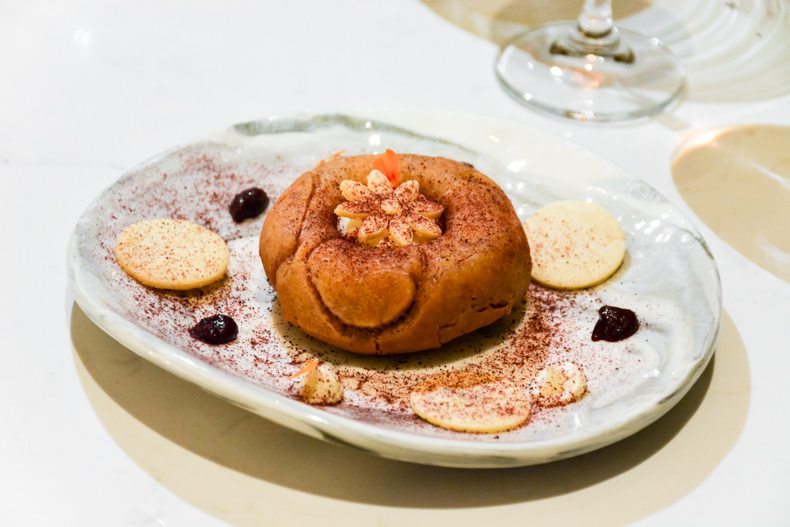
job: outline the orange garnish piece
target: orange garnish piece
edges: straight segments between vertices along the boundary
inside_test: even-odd
[[[387,178],[392,186],[393,187],[397,187],[399,183],[399,176],[398,159],[397,154],[390,149],[386,149],[385,153],[375,159],[373,164],[373,168],[382,172]]]
[[[333,159],[334,158],[338,158],[347,151],[345,149],[332,154]],[[326,159],[321,159],[318,163],[315,168],[317,168],[325,164],[328,158]]]
[[[314,370],[319,366],[320,362],[319,360],[314,360],[308,362],[296,373],[288,377],[292,379],[308,373]]]

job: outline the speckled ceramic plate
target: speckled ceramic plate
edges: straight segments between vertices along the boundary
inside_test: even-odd
[[[613,443],[645,427],[669,410],[691,387],[712,356],[721,316],[720,283],[716,267],[702,238],[678,210],[645,183],[585,149],[563,140],[516,124],[475,116],[420,110],[374,110],[341,114],[307,114],[250,122],[162,154],[133,168],[93,201],[76,226],[68,249],[69,277],[78,304],[94,322],[131,350],[222,398],[279,423],[315,437],[351,445],[383,456],[422,463],[463,467],[503,467],[533,464],[569,457]],[[264,216],[235,224],[226,209],[235,193],[256,185],[275,198],[301,173],[341,149],[345,156],[386,150],[444,156],[473,164],[504,187],[522,220],[542,204],[561,199],[589,199],[607,208],[620,222],[627,236],[628,257],[619,271],[603,285],[583,291],[560,293],[532,285],[526,303],[504,320],[450,343],[439,350],[400,357],[364,357],[337,350],[303,335],[281,318],[275,292],[267,285],[258,256],[258,235]],[[406,401],[413,384],[439,369],[484,369],[526,385],[544,363],[567,359],[580,363],[587,374],[590,394],[581,401],[562,408],[535,408],[526,426],[496,435],[455,433],[425,423],[411,412]],[[141,286],[119,269],[112,252],[120,230],[135,221],[159,217],[189,219],[218,232],[228,243],[232,254],[227,278],[212,286],[191,292],[158,291]],[[345,388],[345,402],[331,407],[311,407],[295,398],[289,376],[312,357],[336,365]],[[642,324],[635,335],[617,344],[590,340],[598,308],[606,303],[635,310]],[[240,325],[239,338],[231,344],[211,346],[189,337],[188,329],[203,317],[219,312],[231,315]]]

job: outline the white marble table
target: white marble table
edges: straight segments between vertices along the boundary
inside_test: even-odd
[[[276,114],[349,107],[434,108],[502,118],[557,134],[587,147],[650,183],[695,219],[672,180],[669,161],[686,134],[699,129],[753,123],[790,125],[790,95],[744,102],[685,100],[672,115],[633,125],[593,126],[547,118],[516,106],[498,87],[491,68],[496,45],[459,27],[421,2],[392,0],[172,2],[10,1],[0,7],[0,147],[3,301],[3,365],[0,369],[0,525],[59,526],[382,525],[501,525],[778,526],[790,524],[790,454],[786,388],[790,362],[790,283],[756,266],[720,238],[712,227],[697,221],[719,265],[724,291],[724,325],[714,361],[687,397],[665,417],[635,436],[596,452],[554,464],[503,470],[444,469],[391,461],[305,437],[225,403],[137,357],[102,332],[77,307],[66,283],[65,250],[72,227],[91,199],[133,165],[165,149],[239,122]]]

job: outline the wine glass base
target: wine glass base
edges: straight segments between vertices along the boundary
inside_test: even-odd
[[[496,60],[496,76],[506,92],[520,103],[533,109],[557,116],[583,121],[609,122],[636,119],[653,115],[663,110],[678,99],[685,87],[685,73],[676,56],[658,40],[625,30],[619,30],[620,45],[589,50],[580,45],[573,37],[576,32],[576,21],[537,27],[516,37],[501,48]]]

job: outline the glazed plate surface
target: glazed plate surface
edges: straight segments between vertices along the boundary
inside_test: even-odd
[[[686,394],[713,355],[721,317],[721,291],[717,268],[700,234],[679,211],[650,186],[580,146],[522,125],[470,115],[423,110],[369,110],[341,113],[307,113],[240,124],[196,142],[174,148],[131,169],[93,201],[75,227],[68,249],[69,278],[77,303],[96,324],[135,353],[229,401],[280,424],[321,439],[351,445],[379,455],[412,462],[459,467],[510,467],[554,461],[603,447],[636,432],[659,418]],[[276,294],[266,282],[258,254],[258,237],[264,216],[236,224],[227,213],[233,195],[252,186],[262,187],[274,200],[298,176],[339,151],[346,155],[383,152],[387,147],[397,152],[444,156],[471,164],[503,186],[522,221],[542,205],[558,200],[587,199],[606,207],[619,221],[626,234],[628,255],[622,268],[601,286],[577,292],[559,292],[532,285],[525,304],[501,321],[430,352],[394,357],[362,357],[333,348],[305,336],[282,319]],[[534,408],[530,421],[519,429],[497,435],[453,433],[424,422],[411,413],[407,403],[411,387],[429,374],[450,369],[483,369],[526,385],[543,364],[568,359],[580,363],[588,377],[590,394],[578,403],[555,409]],[[163,217],[187,219],[214,230],[227,241],[232,255],[227,277],[215,285],[189,292],[158,291],[139,285],[119,268],[112,252],[119,233],[132,222]],[[347,395],[339,406],[313,407],[298,401],[288,377],[313,358],[334,364],[339,372]],[[642,323],[637,334],[619,343],[593,342],[590,338],[599,307],[607,304],[634,310]],[[236,342],[215,347],[195,340],[187,332],[199,319],[221,312],[233,317],[241,328]]]

